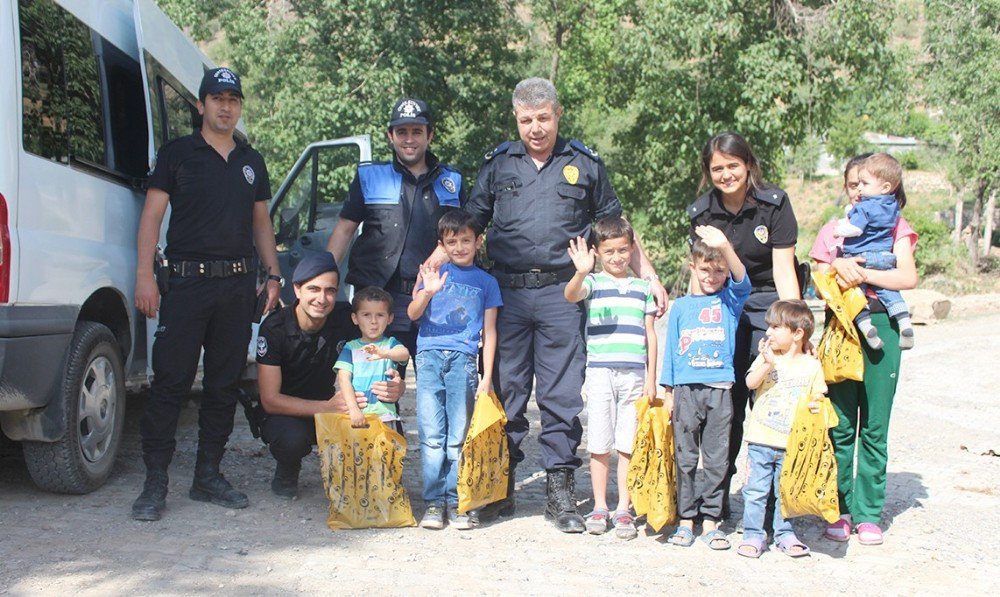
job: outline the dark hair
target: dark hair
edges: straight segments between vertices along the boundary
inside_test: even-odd
[[[452,209],[445,212],[438,221],[437,231],[439,240],[443,241],[446,235],[454,235],[465,229],[469,229],[477,236],[482,232],[478,221],[468,212],[462,209]]]
[[[712,158],[715,153],[720,153],[736,157],[745,163],[748,171],[748,190],[759,190],[765,187],[759,162],[747,141],[741,136],[734,132],[724,132],[714,136],[707,142],[702,151],[701,156],[702,179],[699,185],[699,191],[712,185],[711,170],[710,166]]]
[[[352,311],[357,314],[363,301],[376,302],[382,302],[387,304],[389,312],[392,313],[393,307],[393,298],[388,292],[381,288],[373,286],[369,286],[355,292],[352,302]]]
[[[596,221],[592,228],[592,234],[595,244],[599,244],[604,241],[611,239],[622,238],[626,238],[631,246],[634,242],[634,230],[627,220],[619,216],[609,216]]]
[[[799,299],[776,300],[768,309],[765,316],[765,322],[770,326],[790,328],[794,331],[800,329],[804,331],[802,350],[812,335],[815,327],[815,319],[812,312],[804,301]]]
[[[901,165],[894,157],[887,153],[876,153],[871,155],[861,164],[861,168],[873,175],[880,180],[887,182],[893,187],[892,193],[894,194],[901,210],[905,205],[906,201],[905,192],[903,188],[902,176],[903,170]]]
[[[863,162],[873,155],[870,151],[867,153],[859,154],[849,159],[844,168],[844,180],[846,184],[848,174],[850,170],[861,166]]]
[[[725,257],[721,249],[715,247],[711,247],[705,243],[703,239],[699,238],[691,244],[690,258],[692,262],[700,261],[712,263],[721,261],[725,263]]]

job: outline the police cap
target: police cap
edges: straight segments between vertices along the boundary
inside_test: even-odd
[[[326,251],[321,251],[310,255],[303,259],[296,267],[293,273],[292,280],[293,284],[302,284],[324,273],[333,272],[339,274],[339,270],[333,255]]]

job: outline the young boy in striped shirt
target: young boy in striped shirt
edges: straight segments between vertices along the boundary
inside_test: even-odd
[[[637,425],[636,400],[641,396],[651,399],[656,395],[655,370],[657,343],[653,325],[656,309],[649,282],[629,275],[628,268],[634,249],[634,232],[629,223],[621,217],[608,217],[598,221],[592,226],[597,248],[590,248],[582,237],[571,241],[568,251],[577,271],[565,288],[565,298],[572,303],[587,300],[587,365],[585,383],[588,419],[588,449],[591,454],[590,467],[594,497],[594,510],[586,516],[585,527],[590,534],[603,534],[613,525],[617,537],[628,540],[637,536],[626,486],[626,475]],[[617,478],[619,493],[617,507],[613,514],[608,510],[607,499],[610,453],[613,447],[618,453]],[[595,258],[600,260],[603,272],[593,274]]]

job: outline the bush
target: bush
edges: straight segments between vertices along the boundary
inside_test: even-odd
[[[930,275],[940,273],[954,276],[959,274],[959,270],[965,259],[964,249],[953,244],[951,240],[951,232],[948,224],[936,218],[931,210],[924,208],[906,209],[904,216],[919,236],[919,240],[915,257],[918,274],[923,278]]]

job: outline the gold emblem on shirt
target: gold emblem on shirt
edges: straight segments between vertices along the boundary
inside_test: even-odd
[[[568,165],[563,168],[563,174],[567,182],[571,184],[576,184],[579,178],[579,170],[576,166]]]
[[[760,225],[754,229],[754,234],[758,241],[762,244],[766,244],[769,237],[768,229],[765,225]]]

